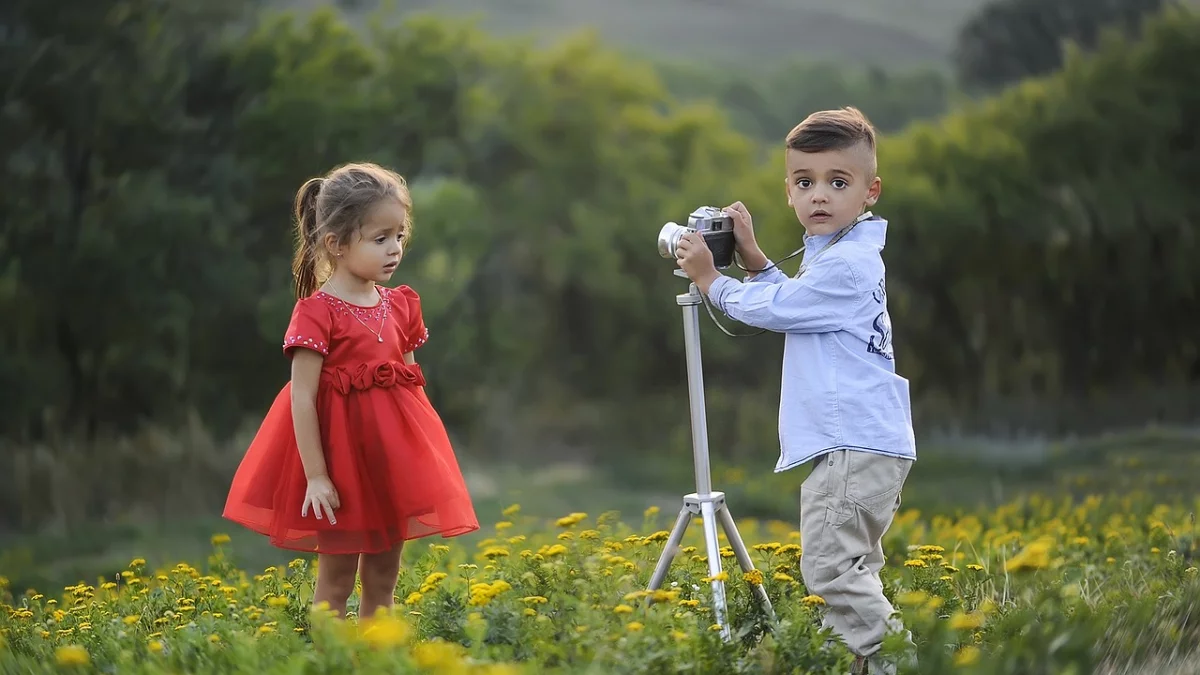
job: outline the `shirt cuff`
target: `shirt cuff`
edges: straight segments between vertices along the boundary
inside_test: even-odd
[[[724,296],[740,283],[736,280],[726,275],[722,275],[709,286],[708,293],[709,300],[724,313],[723,302]]]

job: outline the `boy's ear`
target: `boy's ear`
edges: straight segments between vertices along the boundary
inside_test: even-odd
[[[790,184],[789,180],[785,176],[784,182],[785,194],[787,199],[787,203],[789,207],[794,207],[792,196],[790,192]]]
[[[866,205],[869,207],[874,206],[878,200],[881,193],[881,178],[877,176],[872,180],[871,186],[869,187],[866,199]]]

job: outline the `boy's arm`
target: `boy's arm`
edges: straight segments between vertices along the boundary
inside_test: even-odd
[[[744,281],[759,283],[779,283],[788,277],[779,270],[755,244],[750,250],[744,252],[739,248],[738,255],[742,260],[743,266],[749,270],[766,270],[761,272],[747,271]]]
[[[778,267],[774,267],[763,272],[748,272],[744,280],[745,283],[757,283],[778,284],[788,279],[787,275],[782,272]],[[769,260],[760,267],[751,269],[761,269],[772,264]]]
[[[855,311],[861,298],[856,278],[848,262],[839,257],[821,261],[798,279],[786,278],[777,283],[743,283],[723,275],[711,283],[706,293],[711,301],[727,316],[748,325],[778,332],[811,333],[833,331],[842,328]]]

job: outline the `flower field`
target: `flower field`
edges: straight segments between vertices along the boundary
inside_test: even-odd
[[[650,509],[634,524],[614,514],[570,514],[557,519],[526,516],[513,504],[476,546],[441,540],[412,541],[391,614],[340,621],[309,607],[314,575],[310,558],[263,570],[238,570],[228,537],[215,534],[210,559],[150,570],[142,559],[112,577],[59,589],[0,589],[0,672],[237,673],[606,673],[845,673],[852,658],[819,629],[823,600],[805,591],[798,568],[803,549],[793,523],[743,521],[738,527],[755,557],[758,571],[743,576],[727,546],[722,555],[734,638],[726,643],[715,629],[701,528],[693,524],[662,591],[644,592],[674,516]],[[883,575],[885,586],[918,644],[919,673],[1039,673],[1196,672],[1200,639],[1200,531],[1194,515],[1200,502],[1159,502],[1146,493],[1127,496],[1053,500],[1034,496],[988,512],[928,516],[903,509],[884,543],[890,558]],[[764,583],[779,617],[771,624],[758,610],[749,585]]]

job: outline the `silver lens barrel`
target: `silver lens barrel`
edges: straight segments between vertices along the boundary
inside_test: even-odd
[[[676,258],[676,248],[679,241],[685,234],[691,230],[674,222],[669,222],[662,226],[658,238],[658,250],[661,257],[666,258]]]

